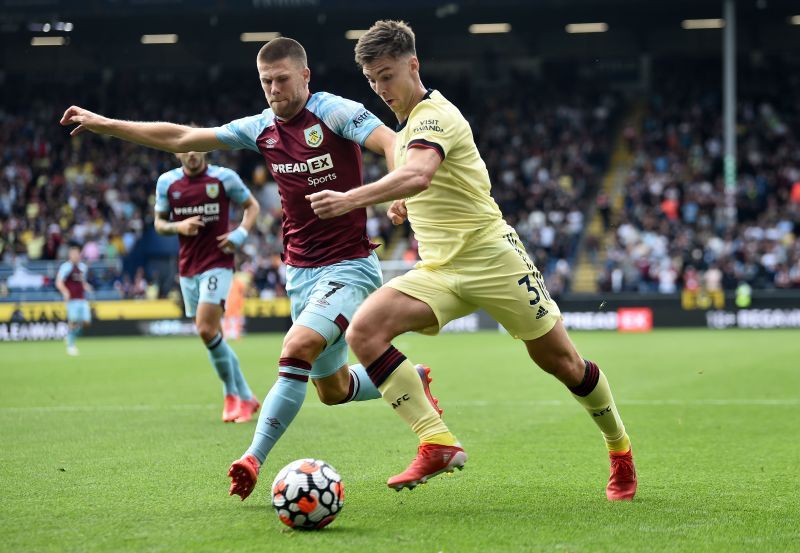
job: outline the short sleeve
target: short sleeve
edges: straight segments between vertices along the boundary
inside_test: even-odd
[[[174,179],[170,177],[170,173],[164,173],[159,178],[156,185],[155,210],[158,213],[169,213],[170,207],[168,197],[168,190]]]
[[[443,161],[448,152],[455,144],[458,138],[456,130],[456,123],[447,111],[440,109],[433,105],[424,103],[414,113],[407,123],[410,130],[408,136],[407,148],[417,147],[434,149],[439,155]]]
[[[232,170],[227,168],[219,168],[219,172],[216,176],[222,183],[227,196],[235,203],[240,204],[246,201],[251,195],[251,193],[238,174]]]
[[[383,125],[382,121],[363,106],[363,104],[328,93],[322,92],[315,94],[307,108],[326,124],[329,128],[342,137],[357,143],[363,146],[370,135],[377,127]]]
[[[249,149],[257,152],[259,151],[256,143],[257,139],[274,118],[271,115],[271,110],[267,110],[260,114],[246,117],[235,120],[225,125],[215,128],[216,138],[231,149]]]
[[[70,262],[66,262],[61,264],[57,272],[57,280],[63,281],[68,277],[72,269],[72,266]]]

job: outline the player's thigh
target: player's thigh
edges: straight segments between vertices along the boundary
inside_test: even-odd
[[[307,279],[306,284],[292,297],[293,309],[299,308],[299,312],[294,319],[294,323],[313,329],[324,338],[329,347],[341,340],[344,333],[353,319],[357,308],[381,285],[381,274],[377,256],[372,255],[366,258],[345,261],[315,272],[312,279]]]
[[[547,334],[561,318],[560,310],[547,291],[542,275],[530,259],[514,232],[500,239],[490,242],[480,249],[481,264],[473,263],[459,267],[461,293],[464,298],[482,307],[513,336],[525,340],[532,340]]]
[[[233,270],[225,268],[215,268],[206,271],[198,275],[198,304],[211,304],[220,306],[224,312],[225,305],[231,286],[233,278]]]
[[[70,300],[67,304],[67,318],[68,322],[77,325],[87,325],[91,320],[91,316],[88,302],[85,300]]]
[[[452,277],[444,272],[425,269],[413,269],[407,273],[393,279],[367,300],[358,312],[356,316],[364,327],[385,329],[393,337],[408,331],[416,331],[424,334],[435,335],[448,322],[475,311],[476,306],[463,300],[454,290]]]
[[[188,317],[194,318],[196,314],[199,300],[199,275],[188,277],[180,276],[179,281],[184,304],[185,315]]]
[[[281,357],[286,358],[293,358],[300,359],[308,363],[312,363],[316,360],[326,347],[327,343],[325,336],[310,326],[324,326],[328,321],[324,319],[307,326],[295,322],[284,337],[281,353]]]
[[[78,309],[77,300],[69,300],[66,305],[67,317],[67,321],[70,323],[78,324]]]
[[[81,317],[83,326],[87,326],[92,322],[91,310],[89,302],[83,299],[81,307]]]
[[[326,347],[313,362],[310,377],[314,380],[325,380],[339,372],[343,367],[347,365],[348,357],[348,345],[344,339],[341,339],[336,342]]]
[[[198,329],[205,329],[217,331],[221,328],[221,321],[223,314],[223,310],[222,305],[210,303],[201,303],[203,302],[197,304],[196,308],[195,321]]]

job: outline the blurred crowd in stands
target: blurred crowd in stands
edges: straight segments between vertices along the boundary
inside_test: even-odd
[[[538,79],[513,71],[484,90],[465,82],[427,81],[456,103],[468,119],[493,182],[493,196],[528,248],[555,297],[569,290],[575,257],[588,219],[598,209],[608,234],[613,235],[598,273],[601,290],[670,293],[689,286],[728,290],[745,281],[755,288],[800,288],[800,246],[795,238],[800,222],[800,73],[784,72],[774,86],[776,71],[756,89],[744,91],[738,106],[738,191],[725,194],[719,82],[689,86],[678,77],[661,79],[649,97],[641,128],[624,129],[634,166],[626,181],[622,213],[615,213],[600,186],[622,115],[632,106],[620,93],[602,92],[562,79]],[[23,81],[2,88],[0,107],[0,261],[7,271],[39,266],[51,279],[70,242],[81,243],[94,288],[125,298],[164,297],[175,292],[175,261],[154,268],[146,262],[130,262],[152,228],[153,195],[158,175],[179,165],[173,155],[86,133],[73,138],[57,122],[66,107],[75,103],[114,117],[136,120],[163,120],[212,126],[263,110],[264,99],[251,75],[252,87],[221,88],[222,77],[213,87],[196,78],[131,76],[50,88]],[[251,294],[266,298],[284,295],[285,274],[281,263],[280,200],[261,158],[253,152],[218,152],[209,155],[209,162],[236,169],[260,200],[263,214],[238,259],[239,270],[252,274]],[[368,234],[383,245],[381,256],[415,262],[416,244],[408,228],[393,229],[381,208],[369,211]],[[359,99],[393,127],[392,116],[360,82],[321,80],[319,88]],[[368,153],[364,165],[365,182],[375,181],[386,171],[383,161]],[[596,258],[600,244],[587,244]],[[9,293],[6,281],[0,295]]]
[[[800,76],[796,71],[772,68],[745,74],[737,108],[738,187],[729,192],[725,186],[722,102],[717,80],[698,87],[698,83],[687,84],[673,75],[660,81],[666,84],[651,94],[641,130],[629,132],[629,146],[635,164],[626,182],[623,212],[614,230],[613,246],[609,247],[601,282],[602,290],[673,293],[680,289],[714,291],[734,289],[743,282],[755,289],[800,288],[800,163]],[[611,222],[606,208],[605,225],[608,230]]]

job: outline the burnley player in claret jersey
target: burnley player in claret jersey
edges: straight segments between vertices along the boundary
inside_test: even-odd
[[[85,297],[86,291],[93,291],[91,286],[86,279],[88,271],[87,265],[80,261],[81,255],[81,248],[76,244],[69,246],[69,260],[63,263],[58,270],[55,285],[67,303],[67,311],[68,333],[66,338],[68,355],[75,356],[79,354],[76,344],[77,337],[91,322],[91,313],[89,304]]]
[[[208,351],[209,358],[223,384],[224,403],[222,417],[224,422],[249,422],[261,404],[253,395],[241,371],[238,357],[223,338],[221,323],[225,302],[233,279],[234,259],[233,250],[242,246],[254,224],[259,211],[259,205],[237,174],[228,168],[207,165],[204,153],[190,152],[177,155],[182,166],[160,176],[156,184],[155,229],[159,234],[179,234],[179,274],[186,315],[195,319],[198,332]],[[232,202],[244,208],[243,222],[234,230],[229,233],[229,214]]]
[[[262,463],[298,412],[304,400],[309,377],[323,402],[330,405],[382,397],[362,365],[348,366],[344,334],[359,304],[383,283],[379,264],[366,232],[366,209],[352,210],[345,216],[325,221],[316,217],[305,196],[321,189],[345,192],[362,185],[361,146],[384,156],[392,156],[395,135],[361,104],[324,92],[309,92],[310,71],[303,46],[289,38],[277,38],[261,48],[256,59],[261,86],[270,108],[217,128],[196,128],[168,123],[141,123],[109,119],[73,105],[60,120],[63,125],[78,124],[72,135],[86,130],[173,152],[224,149],[248,149],[261,154],[278,186],[283,210],[284,261],[287,266],[287,292],[290,298],[293,324],[284,339],[278,365],[278,378],[263,403],[253,441],[243,456],[232,464],[228,474],[232,479],[230,493],[245,499],[254,489]],[[419,364],[415,369],[422,394],[438,410],[429,389],[429,369]]]

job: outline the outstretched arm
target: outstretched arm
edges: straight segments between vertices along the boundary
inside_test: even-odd
[[[61,126],[78,125],[69,133],[73,136],[86,131],[90,131],[99,134],[111,136],[149,147],[175,153],[194,151],[203,152],[220,149],[228,149],[228,147],[217,139],[215,130],[211,128],[197,128],[165,122],[138,122],[126,121],[108,118],[77,106],[72,106],[65,111],[60,121]]]
[[[332,218],[346,213],[352,210],[383,202],[411,197],[427,189],[442,160],[436,150],[425,148],[410,148],[407,153],[406,164],[373,183],[352,189],[344,193],[331,190],[326,190],[305,196],[311,203],[311,207],[320,219]]]

